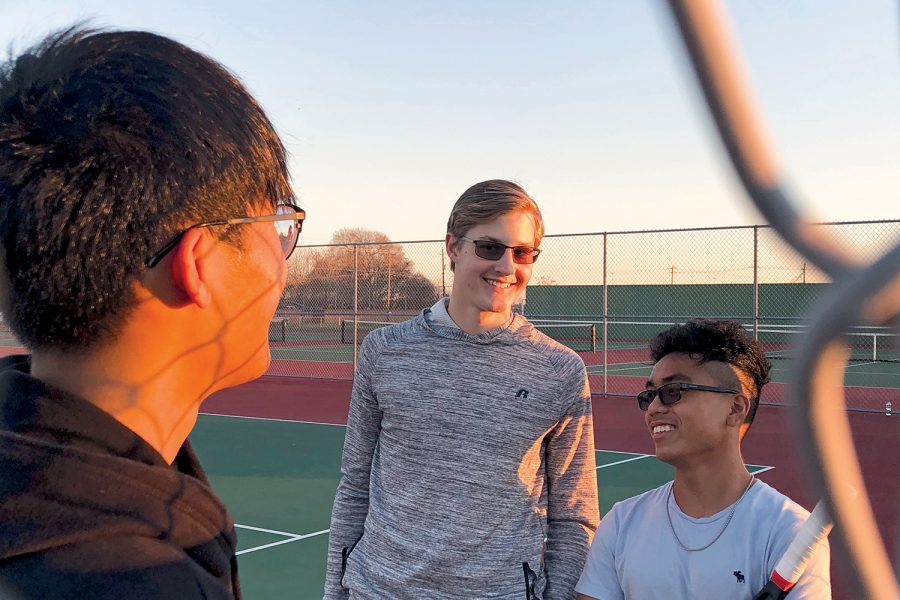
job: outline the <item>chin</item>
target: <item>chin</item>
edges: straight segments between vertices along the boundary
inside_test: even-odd
[[[664,448],[661,449],[655,446],[655,454],[656,458],[662,462],[669,464],[673,464],[677,459],[677,453],[671,452]]]
[[[247,378],[241,383],[254,380],[262,376],[268,369],[271,363],[271,352],[268,343],[266,343],[261,352],[257,353],[251,362],[248,369]]]
[[[253,355],[247,358],[240,364],[235,366],[225,376],[220,383],[219,389],[235,386],[255,380],[264,374],[267,370],[271,361],[271,356],[268,343]]]
[[[511,310],[514,302],[506,299],[493,299],[485,304],[487,311],[497,313],[509,313]]]

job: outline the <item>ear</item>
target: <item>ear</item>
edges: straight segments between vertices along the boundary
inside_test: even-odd
[[[733,399],[726,419],[727,425],[735,427],[740,427],[744,422],[750,408],[750,401],[748,397],[743,394],[737,394]]]
[[[449,258],[455,262],[457,258],[457,254],[456,247],[458,245],[458,241],[456,237],[449,233],[445,237],[445,249]]]
[[[200,308],[204,308],[211,303],[211,292],[206,280],[207,271],[204,267],[205,261],[212,248],[214,241],[202,230],[196,228],[187,230],[171,253],[171,274],[174,286],[185,295],[186,299]]]

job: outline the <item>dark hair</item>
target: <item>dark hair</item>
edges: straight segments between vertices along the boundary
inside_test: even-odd
[[[685,353],[702,363],[713,361],[723,362],[733,366],[748,377],[752,383],[752,389],[748,390],[751,404],[745,423],[752,423],[756,413],[762,388],[769,380],[770,363],[763,353],[758,342],[737,322],[726,320],[698,319],[674,326],[660,333],[651,341],[650,350],[654,364],[670,353]]]
[[[535,239],[533,244],[538,247],[544,235],[544,225],[541,211],[532,197],[519,185],[511,181],[497,179],[484,181],[471,186],[461,195],[452,208],[447,227],[447,233],[457,238],[466,235],[470,229],[480,224],[487,223],[503,215],[520,210],[530,215],[534,222]],[[455,263],[451,258],[451,270],[455,270]]]
[[[165,37],[146,32],[86,30],[78,26],[56,33],[0,67],[0,239],[8,284],[3,310],[15,335],[28,347],[87,348],[114,339],[135,300],[133,284],[143,273],[147,259],[184,227],[199,221],[245,216],[250,207],[265,207],[291,196],[284,147],[261,108],[232,73],[213,60]],[[219,235],[230,243],[239,244],[236,232],[219,230]]]

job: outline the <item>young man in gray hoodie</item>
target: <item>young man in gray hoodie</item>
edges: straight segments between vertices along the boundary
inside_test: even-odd
[[[474,185],[459,198],[450,215],[445,244],[454,274],[453,293],[411,320],[374,331],[363,341],[353,388],[340,483],[336,495],[331,524],[325,598],[384,599],[484,598],[570,600],[599,521],[591,405],[585,367],[576,353],[543,334],[510,308],[526,289],[543,234],[543,221],[536,203],[518,184],[494,179]]]

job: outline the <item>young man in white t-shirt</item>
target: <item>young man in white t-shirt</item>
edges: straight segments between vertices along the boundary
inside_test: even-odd
[[[737,323],[721,320],[700,320],[669,328],[654,339],[650,347],[655,364],[644,391],[636,396],[656,448],[657,458],[675,467],[675,481],[616,504],[602,521],[592,545],[587,564],[576,588],[579,600],[643,600],[683,598],[751,599],[764,585],[797,530],[807,518],[809,512],[747,472],[739,444],[753,421],[762,387],[768,380],[769,364],[756,341]],[[791,592],[791,600],[831,598],[828,542],[820,546],[803,576]]]

